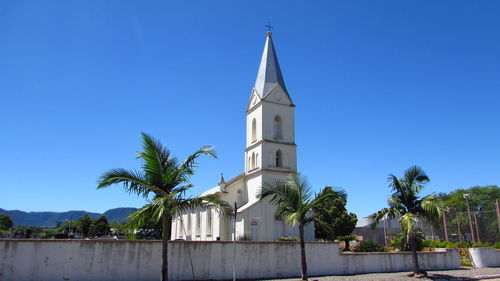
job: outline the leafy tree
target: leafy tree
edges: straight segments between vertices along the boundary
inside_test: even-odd
[[[493,185],[489,186],[476,186],[466,189],[458,189],[447,194],[442,193],[437,196],[442,199],[444,205],[450,210],[448,213],[453,219],[449,220],[448,227],[449,232],[458,233],[457,225],[458,227],[457,220],[459,221],[462,229],[460,233],[469,232],[469,225],[466,202],[463,197],[464,194],[470,194],[469,203],[472,214],[476,212],[481,241],[490,241],[492,242],[500,240],[500,235],[498,231],[498,223],[496,215],[496,210],[495,199],[500,199],[500,187]]]
[[[345,207],[347,202],[347,193],[343,190],[338,188],[334,188],[330,186],[326,186],[322,190],[316,197],[318,198],[318,203],[313,209],[318,219],[326,223],[326,225],[318,224],[315,229],[316,238],[332,241],[338,239],[345,242],[346,246],[345,250],[348,250],[350,241],[355,238],[350,234],[355,228],[357,221],[357,216],[353,213],[348,213]]]
[[[75,222],[76,227],[78,232],[84,237],[89,237],[89,234],[91,226],[93,222],[93,219],[87,214],[85,214],[85,215],[77,219]]]
[[[371,216],[372,227],[375,228],[378,223],[387,216],[390,218],[399,218],[399,222],[401,226],[402,231],[407,238],[412,253],[413,271],[412,276],[417,276],[426,275],[426,272],[420,270],[418,261],[417,250],[416,228],[418,219],[427,219],[428,221],[435,222],[439,219],[441,211],[439,202],[434,195],[430,195],[423,198],[419,198],[419,194],[423,187],[430,179],[420,167],[416,166],[412,166],[405,171],[403,178],[398,178],[391,173],[388,178],[389,185],[393,192],[388,200],[389,207],[381,210]]]
[[[75,233],[78,231],[76,221],[66,220],[63,224],[59,224],[59,225],[57,228],[57,233],[64,233],[68,234],[71,233]]]
[[[136,233],[132,234],[135,239],[162,239],[162,221],[158,220],[154,217],[150,217],[138,222],[128,222],[126,225],[128,229],[134,229]]]
[[[0,230],[7,230],[13,227],[13,222],[12,218],[8,215],[4,214],[0,214]]]
[[[291,225],[298,224],[301,255],[301,264],[302,280],[308,280],[308,271],[305,250],[304,233],[304,229],[306,225],[313,222],[317,225],[328,225],[322,221],[314,214],[313,209],[318,207],[320,201],[325,200],[332,194],[328,193],[318,197],[312,198],[312,188],[306,178],[293,171],[285,180],[277,178],[272,179],[264,183],[261,191],[258,196],[261,200],[270,196],[270,202],[277,206],[277,216],[284,217],[286,222]]]
[[[385,252],[387,251],[386,248],[376,241],[368,240],[364,240],[358,245],[354,251],[357,252]]]
[[[216,194],[191,198],[185,198],[186,192],[193,186],[189,183],[189,179],[194,173],[197,158],[202,155],[206,155],[216,158],[215,154],[210,146],[204,146],[182,162],[178,161],[163,144],[146,134],[142,133],[143,141],[143,151],[138,153],[138,158],[143,161],[142,171],[131,171],[123,169],[114,169],[105,173],[100,177],[97,189],[104,188],[117,184],[123,184],[124,189],[130,193],[134,193],[147,199],[150,194],[154,195],[153,199],[137,211],[130,215],[128,224],[132,227],[142,225],[152,218],[156,221],[162,221],[162,261],[161,280],[168,280],[168,240],[170,240],[172,219],[177,213],[198,208],[204,208],[212,205],[219,208],[222,214],[230,213],[231,207]]]
[[[89,229],[89,236],[94,237],[99,237],[108,235],[112,232],[111,231],[109,224],[105,216],[102,214],[99,218],[92,222],[92,223]]]
[[[40,234],[45,230],[40,227],[34,226],[21,226],[17,225],[12,227],[11,230],[14,235],[14,237],[21,238],[35,238],[40,237]]]
[[[344,242],[345,246],[343,250],[344,251],[349,251],[350,249],[350,241],[354,240],[358,236],[351,234],[347,234],[349,235],[343,235],[337,236],[337,240],[342,241]]]
[[[128,229],[126,223],[114,222],[110,224],[111,231],[113,235],[120,236],[124,236],[127,232]]]

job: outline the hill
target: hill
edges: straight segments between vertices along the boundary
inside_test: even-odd
[[[63,223],[67,220],[75,220],[87,214],[95,219],[102,215],[106,216],[108,222],[125,222],[128,215],[138,209],[136,208],[116,208],[108,210],[102,214],[83,211],[51,212],[26,212],[18,210],[5,210],[0,207],[0,214],[6,214],[12,217],[15,226],[16,225],[48,227],[55,227],[59,223]]]

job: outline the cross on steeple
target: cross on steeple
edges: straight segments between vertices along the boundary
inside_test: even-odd
[[[271,32],[271,29],[275,27],[271,26],[270,22],[269,22],[264,26],[267,27],[267,31],[270,32]]]

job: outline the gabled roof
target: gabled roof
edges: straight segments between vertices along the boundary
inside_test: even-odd
[[[223,192],[220,188],[220,185],[218,185],[205,191],[198,196],[203,196],[220,193],[224,193]],[[224,184],[226,184],[226,188],[230,187],[230,185],[245,175],[245,173],[242,173],[229,180]]]
[[[284,81],[279,64],[274,46],[271,35],[271,32],[267,32],[267,36],[261,61],[255,85],[256,92],[262,99],[278,84],[287,92]]]

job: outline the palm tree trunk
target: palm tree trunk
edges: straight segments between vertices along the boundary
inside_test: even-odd
[[[419,274],[420,269],[419,268],[418,258],[417,253],[417,247],[415,237],[415,235],[414,234],[409,237],[409,239],[412,257],[413,267],[413,272],[415,275]]]
[[[171,218],[165,214],[162,217],[162,261],[161,280],[164,281],[168,281],[168,241],[170,240],[171,228]]]
[[[307,266],[305,249],[304,234],[304,225],[300,224],[299,227],[299,233],[300,245],[301,255],[302,275],[302,280],[308,280],[308,271]]]

